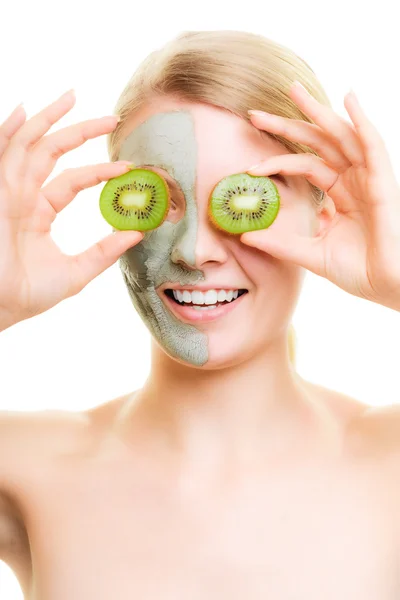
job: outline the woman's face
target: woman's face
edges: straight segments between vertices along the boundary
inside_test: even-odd
[[[143,240],[121,257],[120,264],[133,303],[159,345],[171,356],[183,363],[208,369],[233,366],[248,360],[275,339],[284,337],[298,298],[305,271],[296,265],[278,260],[265,253],[241,243],[239,236],[232,236],[215,228],[207,216],[210,193],[221,178],[244,171],[270,156],[290,153],[286,148],[242,119],[226,111],[209,105],[188,103],[171,98],[155,99],[125,122],[119,160],[130,160],[137,166],[149,166],[166,178],[171,192],[171,208],[166,221],[156,230],[146,233]],[[285,176],[286,182],[272,175],[281,197],[280,211],[273,225],[284,237],[290,230],[305,235],[312,235],[317,222],[306,178]],[[231,291],[246,290],[245,294],[216,309],[200,310],[179,306],[167,290],[193,291],[222,290]]]

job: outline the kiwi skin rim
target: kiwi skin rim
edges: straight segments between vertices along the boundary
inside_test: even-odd
[[[149,171],[156,175],[162,180],[167,191],[167,203],[164,215],[160,223],[155,226],[151,228],[142,229],[138,228],[134,230],[134,231],[146,232],[147,231],[152,231],[160,227],[167,217],[170,209],[171,202],[171,198],[170,189],[168,184],[165,178],[160,174],[156,172],[149,168],[140,168],[134,167],[136,168],[131,168],[128,172],[116,177],[109,180],[109,181],[113,180],[117,180],[122,177],[125,177],[127,173],[131,173],[133,171],[143,171],[141,170]],[[115,230],[119,230],[113,225],[112,225]],[[127,229],[129,230],[133,230],[131,229]]]
[[[209,195],[208,208],[207,210],[209,218],[213,225],[219,230],[227,234],[234,236],[240,236],[247,232],[231,232],[223,228],[215,219],[211,209],[211,202],[212,196],[216,187],[218,186],[220,182],[218,182],[214,187]],[[260,176],[260,178],[268,178],[265,176]],[[234,175],[240,175],[244,173],[242,173],[238,173]],[[254,230],[249,230],[249,232],[253,231]],[[258,176],[252,176],[256,178]],[[278,193],[279,195],[279,190]]]

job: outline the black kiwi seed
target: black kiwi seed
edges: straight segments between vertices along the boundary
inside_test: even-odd
[[[233,234],[239,234],[249,231],[268,228],[273,222],[279,212],[280,204],[280,197],[278,189],[272,179],[265,177],[255,177],[245,173],[231,175],[221,180],[214,189],[211,195],[209,203],[209,216],[215,226]]]
[[[155,229],[164,221],[169,211],[170,199],[168,184],[162,176],[148,169],[133,169],[118,177],[110,179],[104,186],[100,196],[100,210],[103,216],[116,230],[133,230],[144,231]]]

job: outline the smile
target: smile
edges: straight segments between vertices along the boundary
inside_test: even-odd
[[[163,295],[167,305],[173,313],[187,321],[194,322],[208,322],[216,319],[229,313],[241,303],[244,297],[248,294],[248,290],[242,289],[238,290],[209,290],[205,291],[193,290],[179,290],[165,289]]]

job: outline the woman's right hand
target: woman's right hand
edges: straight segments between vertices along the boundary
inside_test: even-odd
[[[79,191],[125,173],[128,169],[128,162],[99,164],[65,170],[43,187],[44,183],[51,173],[58,159],[65,153],[80,146],[89,139],[109,133],[117,126],[117,117],[113,116],[90,120],[64,128],[45,136],[51,127],[75,105],[75,96],[72,90],[27,121],[23,106],[17,108],[0,127],[0,331],[17,322],[43,312],[65,299],[78,293],[93,279],[114,263],[127,249],[142,241],[143,233],[134,231],[120,231],[112,233],[81,254],[70,256],[63,254],[53,241],[51,235],[51,226],[57,214],[75,198]]]

